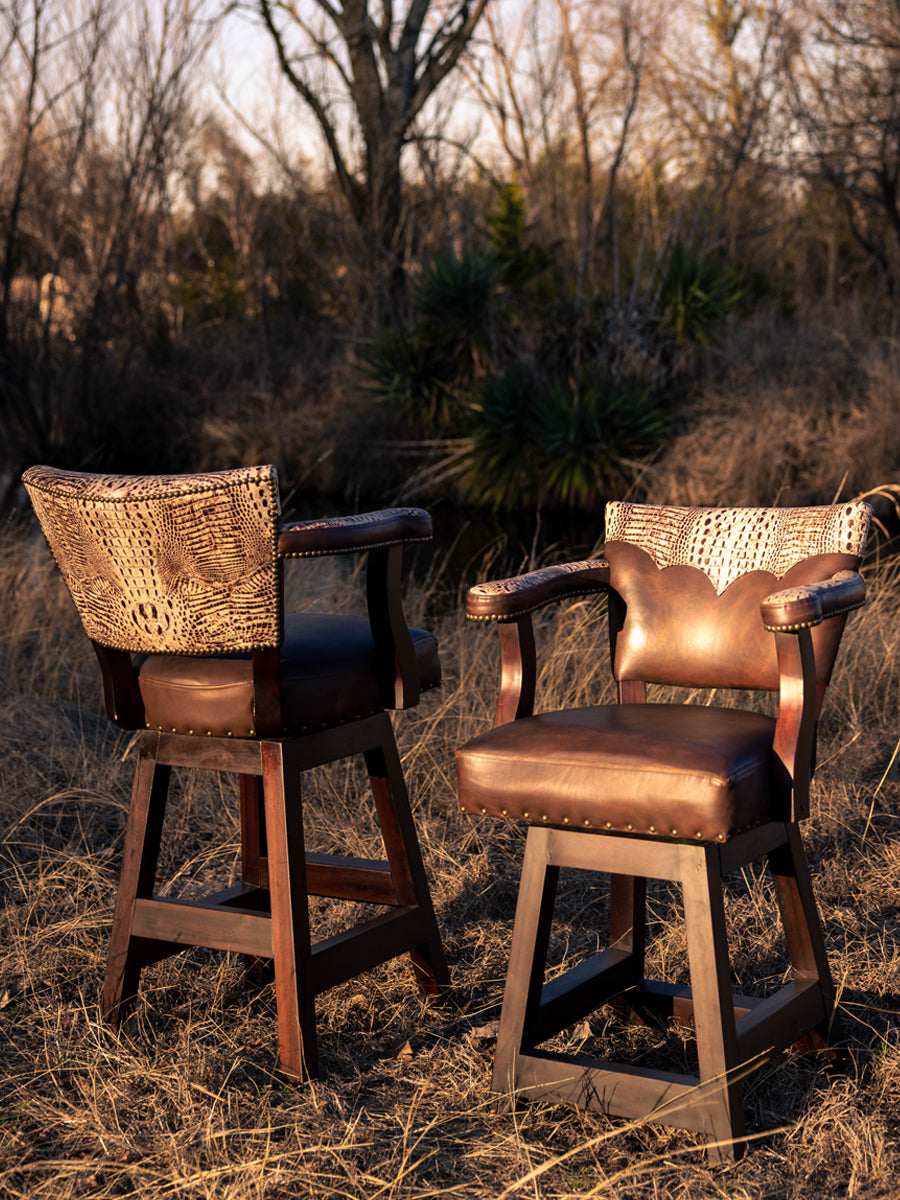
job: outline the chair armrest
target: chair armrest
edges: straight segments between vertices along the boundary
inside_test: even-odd
[[[865,605],[866,583],[856,571],[840,571],[828,580],[815,584],[796,587],[771,594],[761,602],[760,610],[765,628],[773,632],[794,632],[820,624],[823,619],[849,612]]]
[[[351,516],[331,518],[285,524],[280,527],[278,535],[278,553],[280,557],[310,557],[367,550],[411,542],[429,541],[432,536],[432,521],[429,513],[419,508],[395,508]]]
[[[816,734],[819,711],[824,694],[824,684],[818,684],[812,629],[826,619],[846,613],[862,606],[866,596],[865,582],[856,571],[840,571],[828,580],[773,593],[761,602],[760,610],[765,627],[774,634],[779,673],[779,704],[773,746],[776,768],[791,794],[789,820],[795,821],[808,818],[810,785],[815,763]]]
[[[604,559],[593,559],[548,567],[513,578],[477,584],[468,590],[466,605],[467,618],[475,620],[496,620],[500,622],[510,622],[544,607],[554,601],[575,596],[605,591],[609,584],[609,568]]]
[[[496,620],[499,627],[501,654],[501,673],[500,690],[494,724],[499,725],[533,714],[537,674],[536,648],[531,614],[554,601],[609,590],[609,566],[602,558],[549,567],[508,579],[478,584],[469,589],[466,607],[468,618],[475,620]]]
[[[401,560],[403,543],[429,541],[432,536],[432,522],[429,512],[416,508],[395,508],[351,516],[292,523],[281,526],[278,535],[278,555],[282,558],[305,558],[368,551],[366,582],[368,616],[374,644],[375,666],[386,708],[409,708],[418,702],[420,691],[418,663],[402,605]]]

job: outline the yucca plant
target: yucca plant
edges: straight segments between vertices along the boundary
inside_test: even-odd
[[[472,501],[496,508],[515,508],[538,503],[541,499],[542,477],[542,462],[534,415],[538,383],[532,371],[525,364],[517,363],[500,375],[488,378],[483,385],[479,399],[471,407],[472,432],[468,451],[458,459],[458,474],[463,478],[465,491]]]
[[[449,253],[438,256],[426,266],[411,293],[415,316],[408,326],[386,326],[361,353],[361,363],[368,391],[391,403],[398,419],[412,431],[432,437],[457,433],[465,400],[472,385],[490,369],[492,354],[494,268],[489,257],[475,250],[457,255]]]
[[[629,380],[618,380],[610,376],[588,376],[584,377],[573,386],[556,380],[547,388],[533,414],[536,437],[542,449],[543,473],[548,493],[555,501],[572,506],[591,507],[624,488],[632,475],[634,462],[655,448],[662,439],[667,423],[667,415],[649,389]]]
[[[473,428],[469,451],[458,460],[470,499],[497,508],[545,503],[591,508],[624,488],[633,474],[634,462],[658,446],[667,426],[667,415],[648,388],[607,376],[586,376],[575,383],[555,379],[546,385],[527,368],[520,364],[485,383],[479,402],[473,406]]]
[[[715,328],[741,300],[744,291],[733,268],[716,256],[698,251],[679,242],[671,247],[662,268],[662,300],[664,312],[683,355],[690,345],[704,345],[715,338]]]

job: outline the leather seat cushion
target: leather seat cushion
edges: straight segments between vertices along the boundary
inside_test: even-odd
[[[786,785],[779,782],[772,751],[775,721],[758,713],[690,705],[622,704],[546,713],[501,725],[472,739],[456,753],[460,803],[464,811],[595,831],[613,831],[652,836],[720,841],[768,819],[787,802]]]
[[[299,733],[341,724],[382,711],[386,705],[376,677],[373,641],[368,618],[325,614],[287,614],[280,658],[282,715],[285,733]],[[254,725],[252,663],[250,654],[214,657],[158,655],[145,659],[138,676],[148,727],[186,733],[242,737],[256,737]],[[411,629],[422,691],[438,685],[442,677],[436,639],[430,632]]]

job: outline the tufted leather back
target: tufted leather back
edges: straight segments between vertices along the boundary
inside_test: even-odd
[[[774,637],[764,629],[759,610],[760,601],[774,591],[825,580],[838,571],[859,568],[871,516],[863,502],[804,508],[721,509],[654,507],[612,501],[606,509],[606,557],[611,572],[610,626],[616,679],[699,686],[777,689],[778,676]],[[828,684],[845,618],[835,617],[813,631],[819,685]]]
[[[174,476],[135,477],[88,474],[35,465],[22,476],[51,549],[75,603],[88,637],[103,646],[132,653],[217,654],[268,648],[281,644],[283,628],[277,537],[279,502],[276,472],[271,465],[214,473]]]

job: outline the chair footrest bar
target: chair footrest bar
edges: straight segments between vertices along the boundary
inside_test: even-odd
[[[679,1025],[693,1026],[694,1004],[692,990],[689,986],[644,979],[638,986],[628,991],[622,998],[639,1016],[650,1017],[663,1022],[671,1020]],[[763,1001],[759,998],[734,995],[732,999],[735,1019],[739,1020],[754,1010]]]
[[[702,1131],[706,1128],[706,1106],[703,1102],[700,1078],[655,1070],[615,1064],[582,1056],[555,1054],[538,1050],[517,1055],[515,1062],[515,1092],[530,1099],[556,1100],[568,1104],[634,1120],[652,1117],[654,1122]]]
[[[270,893],[268,888],[246,883],[238,883],[223,890],[193,902],[202,907],[235,907],[270,914],[271,902]]]
[[[312,947],[311,981],[316,994],[404,953],[425,942],[427,938],[425,922],[419,907],[411,906],[395,909],[344,932],[321,941]]]
[[[273,957],[271,923],[267,913],[206,902],[138,898],[135,902],[132,935],[191,946],[200,946],[264,957]]]
[[[308,893],[332,898],[352,900],[396,906],[398,902],[389,864],[379,860],[357,859],[339,855],[307,853],[305,857],[306,865],[306,881]]]
[[[625,951],[609,949],[573,967],[543,986],[540,1007],[535,1017],[534,1027],[527,1026],[523,1036],[527,1044],[538,1045],[598,1008],[608,1000],[631,986],[638,977],[639,966],[633,956]]]
[[[827,1021],[830,1015],[818,981],[792,981],[761,1002],[737,1024],[739,1057],[743,1061],[778,1052],[791,1045],[811,1030]]]

